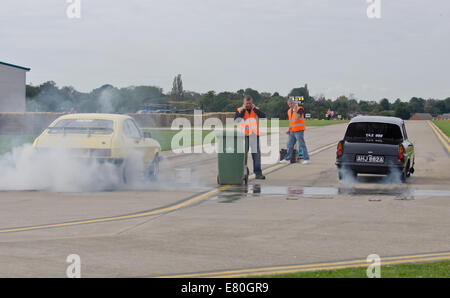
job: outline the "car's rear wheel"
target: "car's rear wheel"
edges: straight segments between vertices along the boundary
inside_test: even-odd
[[[156,154],[154,160],[151,165],[150,167],[149,176],[151,180],[157,180],[158,174],[159,176],[160,167],[159,162],[160,164],[160,159],[158,154]]]
[[[406,182],[407,176],[407,174],[408,168],[404,167],[406,168],[400,170],[396,173],[396,177],[398,177],[398,179],[402,184]]]
[[[129,183],[130,179],[130,167],[127,162],[128,161],[124,161],[120,168],[121,175],[122,181],[122,183],[125,184]]]
[[[404,168],[400,175],[400,179],[401,183],[406,183],[407,178],[410,177],[410,168],[409,161],[407,165],[405,168]]]
[[[410,162],[408,161],[407,167],[405,171],[406,171],[406,178],[408,178],[412,175],[411,174]]]
[[[400,181],[401,183],[405,183],[406,181],[406,172],[404,171],[402,171],[400,175]]]
[[[340,168],[338,170],[338,178],[340,182],[346,178],[350,178],[356,180],[358,175],[356,171],[350,169],[344,168],[346,169]]]
[[[122,182],[127,185],[138,185],[144,183],[147,175],[146,169],[147,169],[140,158],[135,157],[131,156],[133,157],[126,158],[123,163],[121,167],[122,178]]]

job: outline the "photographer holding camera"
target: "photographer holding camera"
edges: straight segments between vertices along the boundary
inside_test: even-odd
[[[294,147],[298,140],[299,146],[299,153],[302,149],[304,159],[303,164],[310,164],[310,159],[304,138],[304,133],[306,129],[304,114],[304,108],[296,103],[292,97],[288,100],[289,109],[288,112],[289,126],[289,130],[286,132],[289,136],[287,153],[284,160],[280,161],[283,163],[287,163],[291,160],[291,156],[294,151]]]

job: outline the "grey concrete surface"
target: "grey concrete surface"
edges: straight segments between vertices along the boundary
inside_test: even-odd
[[[373,253],[386,256],[450,250],[450,198],[445,191],[450,191],[450,160],[426,121],[407,122],[408,134],[417,147],[416,172],[406,185],[381,184],[381,178],[360,176],[356,185],[340,185],[337,181],[337,171],[334,165],[335,155],[334,147],[314,155],[310,165],[294,164],[269,174],[266,181],[251,181],[250,192],[260,186],[264,193],[246,193],[244,189],[234,188],[214,196],[203,202],[169,213],[143,218],[12,233],[0,233],[0,277],[64,277],[68,265],[65,261],[69,254],[77,254],[81,257],[83,277],[118,277],[151,276],[242,268],[311,263],[359,258],[364,258]],[[167,159],[162,170],[161,185],[148,190],[77,194],[36,192],[0,192],[0,231],[7,228],[120,215],[162,207],[214,187],[217,173],[217,159],[204,155],[190,155]],[[307,129],[306,140],[311,151],[337,141],[344,135],[345,124]],[[354,194],[318,195],[306,196],[298,192],[303,187],[328,187],[332,189],[351,188]],[[191,184],[182,184],[173,174],[174,168],[188,168],[192,170]],[[403,195],[411,190],[442,190],[444,195]],[[263,191],[272,188],[278,190],[269,195]],[[280,143],[285,144],[286,136],[280,134]],[[293,194],[287,195],[280,190],[293,190]]]

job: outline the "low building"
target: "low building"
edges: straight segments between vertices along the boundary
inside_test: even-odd
[[[15,65],[3,62],[0,61],[0,112],[26,112],[26,73],[31,69],[24,67]]]
[[[450,120],[450,113],[446,113],[446,114],[441,115],[437,117],[437,120]]]
[[[433,120],[433,116],[431,114],[427,113],[417,113],[413,115],[410,119],[411,120]]]

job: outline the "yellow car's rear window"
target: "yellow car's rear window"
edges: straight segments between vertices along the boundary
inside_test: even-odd
[[[114,123],[112,120],[98,119],[62,119],[56,123],[53,127],[49,128],[49,134],[85,134],[111,134],[114,130]]]

